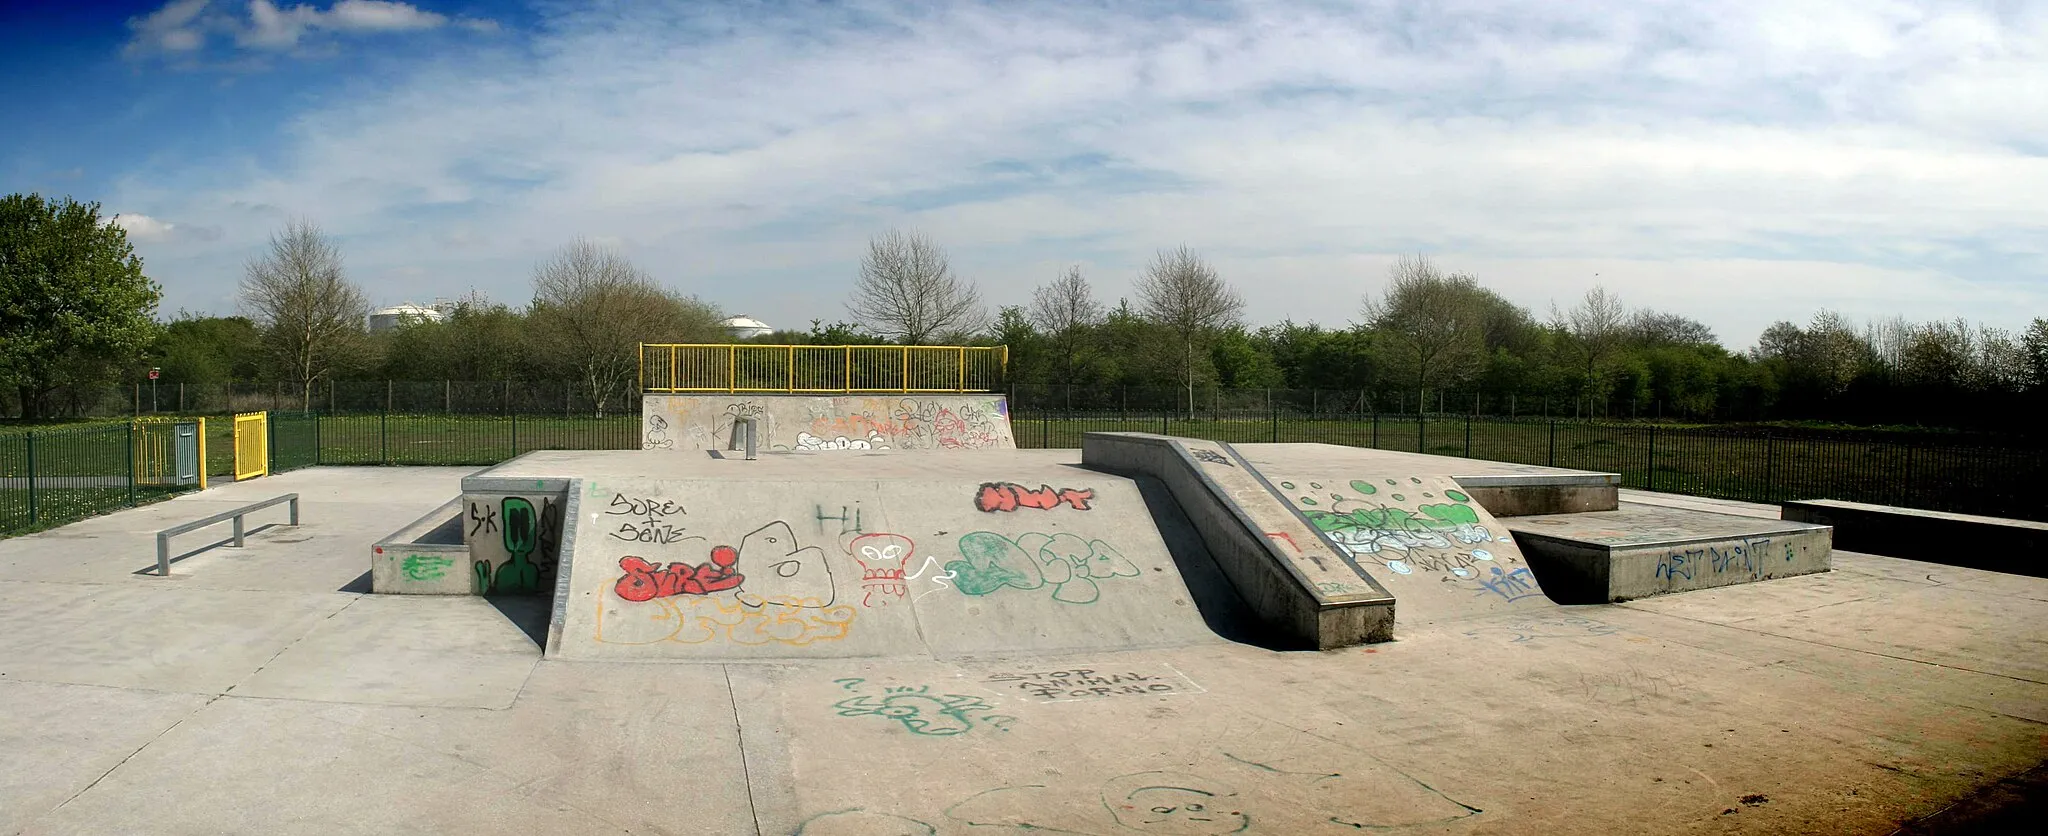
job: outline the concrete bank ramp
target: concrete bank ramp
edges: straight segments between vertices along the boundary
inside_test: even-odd
[[[922,394],[823,396],[797,395],[754,395],[742,394],[651,394],[643,396],[643,449],[688,451],[727,449],[735,423],[743,418],[755,421],[761,449],[783,451],[951,449],[1015,449],[1006,398],[998,394]]]
[[[1233,448],[1290,508],[1301,515],[1324,539],[1355,561],[1396,598],[1400,623],[1416,624],[1453,620],[1513,610],[1553,607],[1509,530],[1457,484],[1452,473],[1377,468],[1369,451],[1323,444],[1246,444]]]
[[[579,513],[565,551],[548,643],[549,655],[572,659],[719,659],[900,656],[1091,650],[1187,644],[1220,640],[1204,622],[1150,514],[1137,482],[1006,451],[955,453],[765,455],[758,461],[693,458],[673,477],[646,476],[645,459],[612,475],[593,467],[580,478]]]

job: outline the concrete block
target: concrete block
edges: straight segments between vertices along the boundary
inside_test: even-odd
[[[2000,518],[1832,500],[1803,500],[1783,504],[1782,519],[1833,526],[1835,546],[1845,550],[2038,577],[2048,577],[2048,564],[2038,559],[2048,548],[2048,522]]]
[[[1603,603],[1829,571],[1832,557],[1830,529],[1824,526],[1624,502],[1616,511],[1514,518],[1506,524],[1552,598],[1567,603]]]
[[[462,538],[465,501],[457,497],[372,545],[372,592],[384,594],[464,595],[477,594],[470,569],[469,551]]]

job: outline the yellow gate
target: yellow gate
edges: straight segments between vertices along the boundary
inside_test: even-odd
[[[237,481],[264,476],[268,474],[268,453],[267,412],[235,414],[233,427],[234,447],[234,474]]]
[[[195,425],[196,458],[194,474],[198,488],[203,490],[207,487],[206,448],[206,418],[168,418],[150,417],[136,419],[132,424],[134,481],[140,485],[163,486],[178,486],[185,477],[180,471],[177,450],[177,426],[183,422]]]

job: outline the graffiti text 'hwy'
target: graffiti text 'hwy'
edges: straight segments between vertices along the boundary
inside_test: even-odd
[[[1051,510],[1065,504],[1076,510],[1087,511],[1095,493],[1091,488],[1054,488],[1044,485],[1034,490],[1019,484],[1006,482],[982,483],[976,498],[976,507],[983,512],[1009,512],[1024,508]]]

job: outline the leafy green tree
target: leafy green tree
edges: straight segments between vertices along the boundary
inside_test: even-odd
[[[254,381],[259,377],[263,358],[260,332],[253,321],[241,316],[216,317],[181,311],[173,320],[165,325],[151,353],[165,380],[178,383],[233,383]]]
[[[161,297],[160,287],[147,277],[121,226],[100,219],[99,204],[46,200],[38,194],[13,194],[0,199],[0,382],[18,391],[23,418],[42,418],[50,394],[60,386],[87,387],[107,385],[143,357],[158,332],[154,316]]]

